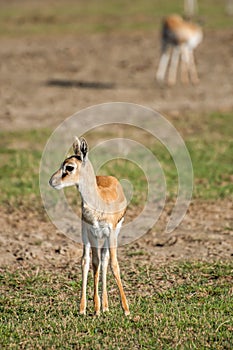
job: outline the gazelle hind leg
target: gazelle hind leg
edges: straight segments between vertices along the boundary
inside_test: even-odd
[[[168,75],[168,83],[169,85],[173,85],[176,83],[177,77],[177,73],[179,61],[180,53],[180,49],[178,46],[173,48],[171,56],[171,60]]]
[[[124,311],[125,315],[129,315],[130,313],[128,304],[124,291],[120,275],[120,271],[117,256],[117,238],[113,239],[110,239],[110,249],[109,247],[110,255],[110,260],[111,268],[117,284],[119,291],[121,300],[121,304]]]
[[[181,52],[181,80],[183,84],[188,84],[189,82],[189,77],[190,59],[190,55],[189,51],[187,47],[182,47]]]
[[[190,77],[193,84],[197,84],[199,83],[199,79],[198,75],[195,61],[194,56],[194,55],[193,51],[190,51]]]

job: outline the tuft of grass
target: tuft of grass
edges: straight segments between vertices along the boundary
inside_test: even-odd
[[[179,348],[190,349],[198,348],[223,349],[232,349],[233,341],[232,325],[233,319],[232,313],[233,301],[232,297],[233,267],[232,262],[200,263],[182,263],[158,268],[152,265],[141,265],[135,264],[133,270],[126,267],[122,270],[130,305],[131,313],[130,317],[125,317],[120,307],[118,294],[116,288],[111,288],[109,293],[110,301],[110,312],[99,317],[93,316],[92,293],[92,285],[89,286],[88,293],[89,298],[87,316],[79,316],[77,303],[79,299],[81,272],[64,270],[38,272],[37,268],[20,269],[13,272],[6,269],[2,270],[0,275],[1,285],[1,312],[0,345],[2,349],[26,348],[79,349],[115,349],[119,348],[146,349],[158,348],[169,349]],[[113,285],[114,281],[110,278],[109,284]]]

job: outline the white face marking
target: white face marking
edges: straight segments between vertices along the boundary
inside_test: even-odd
[[[70,173],[74,173],[77,168],[77,165],[74,163],[67,163],[63,165],[63,173],[67,173],[66,172]]]
[[[78,166],[78,164],[71,160],[68,160],[63,163],[60,168],[51,178],[49,182],[52,187],[58,190],[63,189],[61,188],[69,187],[75,185],[76,185],[76,176],[75,174],[77,170]]]
[[[57,185],[51,186],[54,188],[58,190],[63,189],[61,188],[69,187],[74,185],[74,183],[72,182],[68,183],[70,182],[65,182],[67,183],[62,183]]]

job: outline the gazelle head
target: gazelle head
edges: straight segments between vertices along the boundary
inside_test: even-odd
[[[85,165],[88,157],[88,146],[86,141],[83,137],[79,140],[76,136],[73,146],[74,154],[64,160],[61,166],[52,176],[49,181],[49,183],[53,188],[60,189],[71,186],[79,184],[79,177],[81,168]]]

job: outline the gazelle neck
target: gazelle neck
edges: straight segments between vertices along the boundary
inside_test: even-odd
[[[98,192],[97,188],[96,177],[91,163],[88,159],[82,166],[80,170],[79,179],[78,189],[82,198],[83,203],[94,208],[98,205]]]

